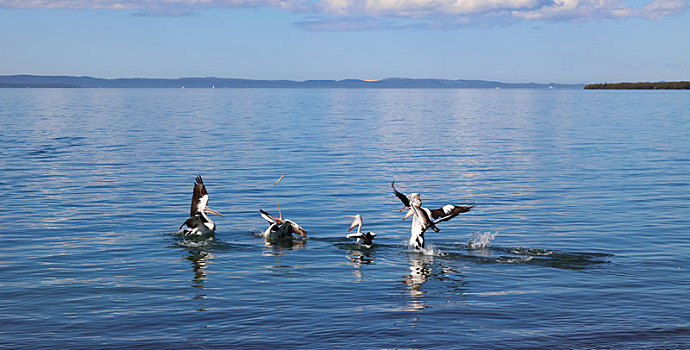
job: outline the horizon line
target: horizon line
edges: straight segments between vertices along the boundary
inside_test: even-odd
[[[421,80],[444,81],[450,81],[455,82],[459,81],[495,83],[512,85],[527,84],[533,84],[546,85],[550,84],[565,85],[585,85],[590,83],[584,82],[570,83],[566,83],[554,81],[544,82],[531,81],[509,82],[492,79],[487,79],[447,78],[435,78],[429,77],[419,78],[415,78],[400,76],[391,76],[383,78],[343,78],[339,79],[335,78],[319,78],[297,79],[275,78],[246,78],[234,77],[208,76],[188,76],[166,77],[144,77],[138,76],[105,78],[91,75],[48,74],[14,73],[16,74],[0,74],[0,77],[6,78],[13,77],[33,77],[56,78],[86,78],[104,80],[130,80],[134,79],[149,80],[171,80],[194,79],[217,79],[274,82],[294,82],[298,83],[313,82],[337,82],[358,81],[364,83],[378,83],[390,80]],[[660,80],[657,82],[667,82],[667,80]],[[602,83],[610,83],[605,81]]]

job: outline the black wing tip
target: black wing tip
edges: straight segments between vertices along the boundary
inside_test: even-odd
[[[461,212],[465,212],[469,211],[476,206],[474,201],[472,203],[461,205],[456,205],[456,207],[462,209],[460,210],[464,210]]]
[[[469,212],[475,207],[475,203],[473,201],[472,203],[464,205],[458,206],[456,207],[460,209],[459,210],[458,214]]]
[[[182,229],[182,227],[186,226],[191,228],[191,221],[192,217],[188,218],[183,223],[183,225],[182,223],[179,229]]]
[[[202,185],[204,184],[201,175],[197,175],[195,179],[197,184]]]

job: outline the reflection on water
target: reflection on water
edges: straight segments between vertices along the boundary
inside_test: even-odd
[[[188,250],[189,255],[185,258],[190,261],[191,261],[194,273],[193,283],[192,286],[196,288],[200,288],[203,289],[206,278],[207,277],[206,272],[210,259],[215,258],[212,254],[206,251],[202,250]],[[206,296],[196,297],[199,298],[203,298]]]
[[[271,241],[265,241],[265,246],[273,250],[282,252],[284,248],[285,249],[292,250],[302,249],[307,243],[307,239],[281,239],[283,240]]]
[[[211,260],[216,257],[211,250],[229,248],[230,246],[221,240],[217,240],[213,237],[201,238],[203,237],[191,237],[182,235],[178,233],[171,234],[175,239],[176,243],[168,248],[183,248],[187,255],[183,257],[191,263],[193,274],[191,286],[193,291],[193,295],[190,299],[196,301],[195,307],[194,311],[207,311],[205,304],[207,297],[205,285],[207,281],[207,271]]]
[[[212,253],[202,250],[188,250],[189,255],[185,258],[192,263],[192,267],[194,274],[192,286],[195,291],[195,295],[190,299],[198,301],[195,311],[203,312],[208,310],[204,301],[207,297],[204,285],[206,281],[207,277],[206,269],[208,268],[210,260],[214,258]]]
[[[363,278],[362,266],[364,265],[375,264],[375,258],[371,252],[366,252],[354,249],[347,252],[346,257],[354,268],[353,273],[356,281],[361,281]]]
[[[426,308],[423,298],[426,292],[422,290],[422,287],[432,273],[432,266],[430,265],[434,263],[434,256],[416,253],[408,254],[408,259],[410,274],[404,278],[404,282],[408,287],[408,292],[410,299],[405,311],[419,311]]]
[[[407,259],[409,266],[410,274],[404,277],[404,282],[407,286],[407,294],[409,298],[404,311],[420,311],[431,307],[437,300],[430,302],[430,297],[435,296],[442,290],[447,299],[444,302],[463,296],[467,290],[466,285],[465,277],[460,271],[460,266],[461,260],[452,258],[448,260],[449,255],[444,252],[437,251],[437,255],[431,254],[425,254],[414,252],[408,252]],[[434,282],[432,286],[427,285],[430,281]]]
[[[273,242],[265,241],[264,248],[261,253],[262,256],[275,256],[275,264],[266,266],[266,267],[270,269],[279,268],[292,268],[293,266],[281,263],[281,257],[286,254],[286,252],[303,249],[305,247],[307,240],[299,239],[286,239]]]
[[[375,262],[375,258],[371,252],[365,252],[358,250],[349,250],[346,256],[350,261],[351,265],[356,268],[360,268],[364,265],[371,264]]]

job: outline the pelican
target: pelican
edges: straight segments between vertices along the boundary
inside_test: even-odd
[[[222,214],[206,206],[207,205],[209,197],[201,176],[200,175],[196,177],[196,182],[194,187],[191,205],[190,216],[180,227],[180,231],[186,236],[191,235],[202,236],[209,235],[213,235],[216,227],[215,223],[212,221],[206,213],[210,213],[224,217]],[[187,227],[183,229],[184,226],[188,226]]]
[[[266,241],[273,241],[291,238],[293,233],[300,235],[302,237],[307,237],[306,231],[296,223],[287,219],[283,219],[281,212],[280,217],[276,217],[260,209],[261,216],[269,223],[269,227],[264,232],[263,236]]]
[[[404,221],[408,216],[413,216],[409,244],[416,249],[423,249],[425,245],[424,233],[429,227],[436,232],[440,232],[440,230],[436,225],[437,223],[450,220],[461,213],[468,212],[474,207],[474,203],[467,205],[458,206],[449,204],[437,209],[429,209],[422,207],[421,197],[419,193],[413,193],[407,196],[397,191],[394,186],[394,181],[391,185],[396,196],[400,199],[404,206],[402,210],[409,209],[403,218]]]
[[[363,220],[361,215],[358,214],[354,216],[354,219],[348,231],[348,232],[352,231],[356,226],[357,228],[356,233],[347,234],[346,238],[355,238],[357,239],[356,243],[361,245],[366,248],[371,248],[373,239],[376,237],[376,233],[369,232],[363,233],[361,232],[361,228],[363,225]]]

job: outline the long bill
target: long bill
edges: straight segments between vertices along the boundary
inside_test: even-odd
[[[357,232],[360,233],[361,233],[361,227],[363,223],[362,217],[358,215],[356,215],[352,217],[354,218],[354,219],[348,231],[348,232],[352,231],[356,226],[357,228]]]
[[[226,217],[224,215],[215,210],[208,207],[206,207],[205,210],[206,212],[211,213],[222,217]]]
[[[407,218],[411,216],[415,213],[414,209],[410,208],[403,218],[402,220],[404,221]]]

